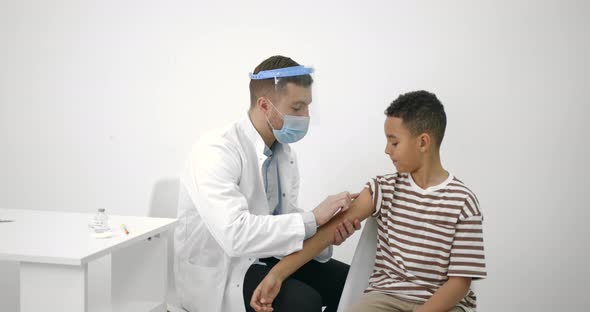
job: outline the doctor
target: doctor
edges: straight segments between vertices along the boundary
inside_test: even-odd
[[[302,249],[303,241],[315,234],[316,228],[326,223],[339,209],[346,210],[357,194],[341,193],[329,196],[310,212],[298,207],[299,176],[296,156],[289,144],[301,140],[307,132],[309,124],[309,106],[312,101],[312,69],[300,65],[288,57],[272,56],[258,65],[250,76],[250,107],[243,119],[224,128],[207,133],[194,145],[181,180],[178,213],[179,222],[174,234],[175,252],[175,279],[179,297],[184,308],[191,312],[251,311],[249,302],[254,289],[278,260],[274,258],[290,254]],[[322,254],[295,273],[283,286],[281,293],[275,300],[275,311],[320,311],[324,305],[327,312],[336,311],[349,266],[331,258],[332,250],[331,245]],[[334,234],[334,244],[338,245],[361,227],[357,220],[342,223]]]

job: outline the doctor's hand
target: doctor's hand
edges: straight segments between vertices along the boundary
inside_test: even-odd
[[[258,285],[253,294],[250,302],[250,306],[257,312],[269,312],[273,311],[272,304],[273,300],[275,299],[279,292],[283,281],[270,272],[269,272],[262,282]]]
[[[318,206],[312,211],[315,217],[317,226],[321,226],[329,221],[337,212],[342,211],[346,211],[350,207],[351,201],[360,195],[358,193],[354,194],[350,194],[349,192],[344,192],[329,196]]]
[[[360,221],[356,218],[352,224],[349,219],[345,219],[344,221],[337,226],[335,234],[334,239],[333,245],[339,246],[341,244],[357,230],[359,230],[361,227]]]

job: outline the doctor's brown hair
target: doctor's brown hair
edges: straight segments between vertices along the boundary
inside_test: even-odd
[[[269,79],[255,80],[251,79],[249,84],[250,96],[250,108],[254,107],[258,98],[262,96],[266,96],[274,90],[274,78]],[[255,68],[253,73],[257,74],[261,71],[290,67],[301,65],[290,58],[280,55],[276,55],[268,58],[261,63]],[[292,82],[301,87],[311,87],[313,80],[310,74],[305,75],[280,78],[278,87],[280,88],[284,87],[287,83]]]

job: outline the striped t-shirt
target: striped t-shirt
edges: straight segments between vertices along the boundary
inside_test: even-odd
[[[482,225],[482,215],[476,196],[462,182],[451,175],[443,183],[425,190],[416,185],[409,173],[396,173],[391,175],[379,176],[366,183],[372,195],[375,211],[373,215],[378,221],[378,241],[375,264],[366,292],[375,291],[389,294],[406,301],[421,303],[426,301],[452,276],[470,277],[474,279],[486,278]],[[476,295],[470,290],[467,296],[459,303],[465,307],[476,308]]]

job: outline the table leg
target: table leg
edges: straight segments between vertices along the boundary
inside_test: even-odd
[[[166,297],[168,280],[167,271],[167,237],[168,233],[164,232],[151,238],[116,251],[112,253],[112,295],[114,311],[148,311],[153,312],[166,311]]]
[[[19,302],[19,296],[20,298],[19,290],[20,286],[19,278],[20,274],[19,269],[19,263],[15,261],[0,261],[0,311],[20,311]]]

